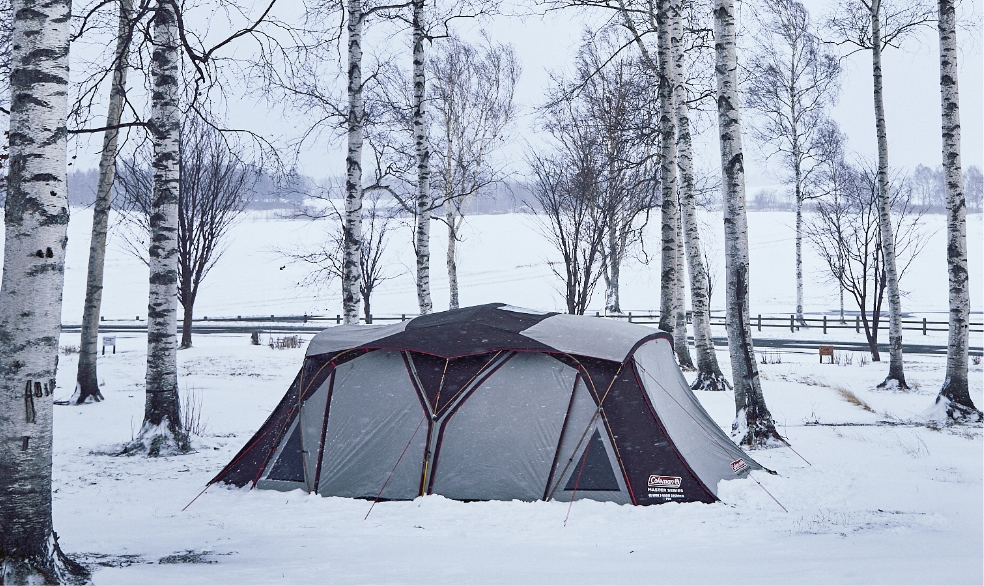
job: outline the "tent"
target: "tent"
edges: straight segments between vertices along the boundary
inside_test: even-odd
[[[740,478],[761,467],[738,448],[702,408],[674,361],[671,336],[643,326],[606,319],[533,311],[497,303],[426,315],[391,325],[331,326],[310,340],[303,366],[285,396],[260,429],[212,482],[279,490],[301,489],[322,495],[389,500],[411,499],[429,493],[461,500],[568,500],[583,498],[637,505],[689,501],[714,502],[720,480]]]

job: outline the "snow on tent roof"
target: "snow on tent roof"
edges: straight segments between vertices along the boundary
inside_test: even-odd
[[[620,362],[626,359],[636,346],[657,334],[654,329],[611,320],[532,310],[494,303],[425,315],[392,325],[352,325],[331,327],[317,334],[308,346],[307,355],[312,356],[356,348],[375,349],[387,348],[406,350],[450,358],[487,353],[500,350],[561,352]]]

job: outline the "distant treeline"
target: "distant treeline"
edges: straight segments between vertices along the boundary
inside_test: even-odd
[[[278,181],[266,173],[261,173],[253,188],[249,208],[255,210],[290,210],[303,206],[305,200],[321,190],[320,186],[329,182],[320,182],[310,177],[294,174]],[[469,206],[469,214],[498,214],[532,211],[527,184],[516,181],[509,181],[493,186],[472,200]],[[941,167],[932,168],[919,164],[905,181],[911,204],[929,213],[942,213],[945,209],[945,186]],[[68,176],[68,196],[72,207],[87,207],[92,205],[98,180],[98,169],[70,172]],[[794,209],[792,197],[786,190],[762,189],[749,199],[748,206],[750,210],[790,211]],[[969,212],[981,212],[984,195],[984,176],[978,167],[971,165],[964,172],[964,187]],[[811,208],[808,200],[806,207]]]
[[[904,177],[901,186],[908,198],[911,206],[924,213],[944,213],[946,202],[945,184],[942,167],[938,165],[935,169],[919,164],[912,173]],[[795,209],[792,193],[787,189],[761,189],[748,202],[748,209],[760,211],[791,211]],[[977,166],[971,165],[966,168],[963,174],[965,194],[968,212],[981,212],[984,195],[984,176]],[[808,198],[804,206],[808,210],[813,208]]]
[[[318,193],[325,193],[324,185],[331,184],[331,181],[318,181],[308,176],[293,174],[278,180],[269,174],[262,171],[251,189],[252,194],[248,208],[254,210],[289,210],[301,208],[307,199]],[[491,187],[471,200],[468,206],[468,214],[495,214],[519,212],[528,212],[531,208],[526,204],[532,199],[525,184],[517,182],[505,182]],[[72,207],[91,207],[94,202],[98,179],[98,169],[71,171],[68,175],[68,194],[69,202]]]

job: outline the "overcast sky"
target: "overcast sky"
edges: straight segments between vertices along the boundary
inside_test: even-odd
[[[920,163],[933,166],[941,164],[941,148],[938,40],[934,29],[927,29],[903,50],[889,49],[884,56],[886,106],[891,166],[911,169]],[[521,170],[522,148],[527,141],[536,143],[534,106],[540,103],[550,82],[549,72],[569,68],[585,26],[597,27],[604,22],[604,14],[570,10],[546,16],[498,17],[483,24],[495,40],[513,44],[522,63],[523,74],[516,94],[524,113],[518,124],[509,154]],[[875,142],[870,53],[860,52],[846,59],[840,100],[831,113],[849,137],[849,149],[863,156],[875,156]],[[960,80],[963,164],[984,166],[984,63],[979,33],[976,38],[961,30]],[[271,136],[286,137],[298,131],[304,123],[304,116],[284,117],[279,108],[248,99],[234,100],[230,113],[232,125],[247,126]],[[323,141],[305,148],[298,163],[301,172],[319,178],[336,175],[344,169],[344,153],[341,141]],[[746,166],[749,192],[777,182],[755,147],[746,140]],[[709,126],[698,138],[697,154],[699,167],[711,169],[717,166],[718,147],[715,127]],[[91,168],[97,166],[101,137],[91,136],[88,142],[77,143],[71,153],[78,155],[77,168]],[[806,3],[815,21],[822,20],[831,3],[825,0],[811,0]],[[964,3],[964,11],[980,15],[980,1]],[[409,41],[398,36],[386,41],[391,49]],[[476,25],[470,24],[460,31],[465,38],[476,33]]]

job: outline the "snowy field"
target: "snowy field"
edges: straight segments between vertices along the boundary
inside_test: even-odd
[[[761,365],[766,398],[779,426],[801,457],[787,448],[755,452],[753,457],[779,475],[756,473],[753,480],[732,481],[721,488],[722,502],[710,505],[695,503],[637,507],[591,502],[507,502],[461,503],[430,495],[411,502],[379,503],[370,514],[367,501],[215,486],[181,511],[247,440],[281,398],[301,362],[304,350],[278,350],[249,344],[248,336],[198,336],[195,348],[179,352],[180,390],[200,396],[206,430],[189,456],[154,459],[105,455],[137,431],[143,415],[144,336],[120,337],[118,354],[105,356],[99,367],[106,401],[97,405],[55,407],[54,520],[64,550],[93,566],[95,584],[262,583],[982,583],[982,429],[937,430],[917,424],[941,385],[943,357],[908,356],[907,375],[915,390],[907,393],[874,390],[885,374],[885,363],[861,366],[858,352],[849,364],[819,366],[812,355],[782,354],[783,363]],[[720,425],[728,429],[734,413],[731,394],[700,392],[699,398]],[[72,385],[77,355],[62,356],[58,383],[66,397]],[[972,367],[972,396],[978,406],[983,403],[981,366]],[[77,336],[64,335],[62,344],[77,343]],[[726,352],[717,353],[727,370]]]
[[[296,286],[308,268],[288,262],[278,250],[295,251],[324,241],[326,223],[278,219],[275,212],[251,212],[231,230],[227,251],[203,283],[196,305],[196,316],[331,315],[341,313],[340,284],[321,292]],[[549,310],[562,310],[564,306],[559,282],[547,262],[558,260],[533,216],[522,214],[475,216],[467,220],[459,247],[460,298],[462,306],[498,302]],[[751,267],[750,296],[751,314],[789,314],[795,311],[793,212],[754,212],[749,214]],[[931,236],[928,245],[902,278],[903,310],[946,322],[947,298],[944,215],[926,215],[923,230]],[[111,232],[107,255],[102,315],[108,319],[147,318],[147,268],[126,250],[118,229]],[[394,230],[384,260],[390,280],[383,282],[372,297],[374,315],[417,314],[417,308],[412,269],[415,265],[409,227]],[[643,249],[651,261],[646,266],[642,249],[627,261],[621,275],[622,310],[654,310],[659,308],[659,218],[650,223]],[[92,210],[74,208],[70,224],[62,323],[79,324],[82,316]],[[837,288],[824,281],[821,263],[809,245],[804,242],[805,312],[833,314],[838,306]],[[703,213],[703,242],[707,248],[714,290],[712,309],[724,309],[724,279],[723,232],[720,214]],[[984,221],[979,213],[968,216],[968,247],[972,310],[979,313],[984,305],[982,274],[984,270]],[[432,286],[435,310],[448,309],[448,288],[445,268],[446,232],[439,222],[432,222]],[[601,283],[590,306],[591,313],[604,308],[604,291]]]
[[[769,353],[770,364],[761,365],[767,403],[793,447],[755,452],[753,456],[778,475],[759,474],[721,487],[722,502],[631,507],[591,502],[510,502],[462,503],[435,497],[376,505],[367,519],[368,501],[212,487],[186,510],[182,510],[253,434],[283,395],[301,363],[304,352],[249,345],[248,335],[199,335],[178,357],[181,392],[200,399],[204,431],[195,440],[195,454],[157,460],[107,455],[138,431],[142,419],[146,337],[138,334],[118,334],[118,353],[100,358],[99,375],[106,401],[97,405],[55,407],[54,521],[63,549],[94,568],[94,583],[705,583],[978,583],[984,581],[983,441],[981,427],[937,430],[921,423],[943,380],[943,356],[907,355],[906,372],[912,392],[876,391],[887,370],[886,363],[862,364],[862,353],[839,353],[840,365],[819,365],[814,353]],[[337,286],[322,293],[295,287],[304,271],[275,252],[323,239],[323,227],[252,212],[236,226],[226,255],[205,282],[196,316],[339,313]],[[471,218],[460,250],[461,296],[464,305],[495,301],[559,310],[562,300],[547,262],[553,259],[530,215],[502,215]],[[792,213],[751,213],[752,313],[790,313],[794,307]],[[936,233],[903,282],[905,311],[945,319],[946,287],[943,217],[929,216],[926,229]],[[146,318],[147,271],[140,261],[124,252],[117,233],[109,246],[103,314],[109,319]],[[394,276],[374,295],[374,314],[415,313],[408,229],[395,232],[388,257]],[[90,211],[72,211],[63,322],[77,323],[81,320]],[[634,260],[624,270],[623,306],[629,310],[658,307],[658,259],[648,266]],[[832,313],[837,307],[836,290],[822,283],[816,257],[807,252],[807,311]],[[972,215],[969,222],[972,309],[982,308],[982,216]],[[435,307],[446,308],[447,287],[443,272],[444,236],[435,222],[433,267]],[[720,425],[728,430],[735,412],[731,394],[701,392],[698,397]],[[68,398],[74,386],[77,354],[65,354],[59,363],[57,398]],[[712,270],[723,281],[718,217],[706,214]],[[972,366],[971,394],[978,407],[984,404],[981,365]],[[861,339],[851,331],[832,332],[830,339]],[[78,345],[78,334],[64,334],[62,346]],[[726,351],[718,350],[723,370],[730,373]],[[651,256],[659,247],[650,239],[645,246]],[[715,292],[714,307],[722,306],[724,294]],[[602,308],[600,289],[591,310]]]

